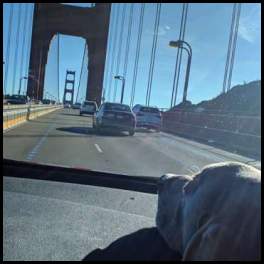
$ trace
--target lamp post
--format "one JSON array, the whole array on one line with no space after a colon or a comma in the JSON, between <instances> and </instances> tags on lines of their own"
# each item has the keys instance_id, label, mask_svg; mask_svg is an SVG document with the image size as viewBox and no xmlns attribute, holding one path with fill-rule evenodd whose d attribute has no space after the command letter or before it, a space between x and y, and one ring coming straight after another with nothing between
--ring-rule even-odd
<instances>
[{"instance_id":1,"label":"lamp post","mask_svg":"<svg viewBox=\"0 0 264 264\"><path fill-rule=\"evenodd\" d=\"M120 102L122 105L123 101L124 92L125 84L125 78L122 76L118 76L120 75L113 77L116 79L122 80L122 87L121 98L121 102Z\"/></svg>"},{"instance_id":2,"label":"lamp post","mask_svg":"<svg viewBox=\"0 0 264 264\"><path fill-rule=\"evenodd\" d=\"M177 40L179 41L171 41L169 42L169 46L173 47L177 47L186 50L188 54L188 61L186 71L185 80L183 96L183 102L186 102L187 98L187 94L189 79L190 71L192 56L192 49L190 45L185 41L181 40ZM185 44L187 45L188 49L182 45Z\"/></svg>"}]
</instances>

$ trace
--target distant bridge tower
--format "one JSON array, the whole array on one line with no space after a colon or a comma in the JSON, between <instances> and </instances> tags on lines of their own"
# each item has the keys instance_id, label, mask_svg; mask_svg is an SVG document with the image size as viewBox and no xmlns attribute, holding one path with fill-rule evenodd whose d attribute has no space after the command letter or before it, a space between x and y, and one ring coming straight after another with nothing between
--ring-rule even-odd
<instances>
[{"instance_id":1,"label":"distant bridge tower","mask_svg":"<svg viewBox=\"0 0 264 264\"><path fill-rule=\"evenodd\" d=\"M63 100L63 104L68 104L72 105L73 104L74 94L75 77L75 71L71 71L67 70L66 73L65 82L65 86ZM71 99L70 100L66 100L66 95L69 93L71 95ZM69 78L69 76L72 76L72 78Z\"/></svg>"}]
</instances>

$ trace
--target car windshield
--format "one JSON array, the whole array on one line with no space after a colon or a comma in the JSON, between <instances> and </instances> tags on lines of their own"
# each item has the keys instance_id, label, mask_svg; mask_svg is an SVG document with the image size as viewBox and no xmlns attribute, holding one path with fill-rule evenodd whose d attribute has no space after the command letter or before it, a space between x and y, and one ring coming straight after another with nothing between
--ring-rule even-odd
<instances>
[{"instance_id":1,"label":"car windshield","mask_svg":"<svg viewBox=\"0 0 264 264\"><path fill-rule=\"evenodd\" d=\"M84 180L84 186L71 187L73 183L61 184L52 173L41 173L36 177L46 183L47 190L35 185L35 179L28 184L23 181L28 175L13 180L19 183L15 188L10 177L5 187L8 192L3 204L11 207L4 225L8 228L4 234L6 254L12 259L20 257L19 244L30 240L33 232L36 236L31 247L25 247L30 260L32 247L42 257L42 238L47 236L45 229L49 229L51 242L46 244L46 254L52 259L60 258L61 254L54 246L66 251L70 260L76 256L71 251L77 237L81 245L76 251L85 251L88 242L99 248L110 244L109 231L117 237L123 235L121 227L132 233L139 227L154 226L158 200L157 189L150 194L143 193L140 185L154 179L156 187L161 176L168 173L193 177L208 165L227 162L240 162L261 169L261 3L165 3L48 3L42 2L36 3L3 2L3 158L33 168L38 165L54 166L68 172L79 171L101 175L99 187L96 178ZM122 181L123 177L132 179L130 183L140 191L131 191ZM64 237L52 232L56 229L48 221L53 221ZM122 182L119 186L112 183L112 179ZM42 203L36 202L36 196L41 196ZM31 214L31 209L38 215L35 219ZM36 224L31 228L30 218ZM16 235L17 229L22 229L22 233ZM23 208L26 199L30 204ZM12 225L18 220L18 228ZM50 215L46 214L47 209L52 211ZM15 240L8 240L14 234ZM89 236L82 234L88 230ZM29 223L28 230L23 228ZM241 219L247 217L241 213ZM225 196L225 189L220 196ZM82 205L76 206L83 199ZM97 213L98 206L102 213ZM116 190L116 186L124 191ZM77 218L72 221L73 214ZM46 220L41 222L39 217Z\"/></svg>"},{"instance_id":2,"label":"car windshield","mask_svg":"<svg viewBox=\"0 0 264 264\"><path fill-rule=\"evenodd\" d=\"M105 110L118 111L130 112L131 111L129 106L128 105L116 104L106 104L105 106Z\"/></svg>"},{"instance_id":3,"label":"car windshield","mask_svg":"<svg viewBox=\"0 0 264 264\"><path fill-rule=\"evenodd\" d=\"M43 3L3 3L3 70L4 116L3 157L11 159L77 167L119 174L154 176L158 177L167 172L189 174L200 170L203 166L220 161L239 161L252 164L260 169L261 163L261 91L260 4L256 3L127 3L58 3L50 5ZM96 103L99 109L104 104L104 110L134 112L126 118L109 114L106 120L101 120L100 113L92 116L88 113L97 110ZM90 20L95 11L95 21ZM80 22L79 17L84 17L84 23Z\"/></svg>"}]
</instances>

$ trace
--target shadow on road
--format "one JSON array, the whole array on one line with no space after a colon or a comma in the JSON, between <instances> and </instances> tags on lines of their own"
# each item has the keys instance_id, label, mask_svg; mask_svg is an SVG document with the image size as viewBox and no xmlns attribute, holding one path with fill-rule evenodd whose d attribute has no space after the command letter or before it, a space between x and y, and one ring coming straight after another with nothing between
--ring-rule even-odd
<instances>
[{"instance_id":1,"label":"shadow on road","mask_svg":"<svg viewBox=\"0 0 264 264\"><path fill-rule=\"evenodd\" d=\"M113 261L119 261L123 260L134 261L143 260L141 261L169 260L180 261L182 257L179 253L175 252L169 248L163 239L160 235L156 227L148 228L141 229L135 232L122 237L110 244L107 248L103 249L96 249L86 256L82 261L100 261L104 260Z\"/></svg>"},{"instance_id":2,"label":"shadow on road","mask_svg":"<svg viewBox=\"0 0 264 264\"><path fill-rule=\"evenodd\" d=\"M82 134L89 136L89 135L100 136L118 137L124 137L129 135L123 132L110 130L106 130L99 133L94 130L93 128L89 127L60 127L62 128L57 128L57 130L65 132L73 133Z\"/></svg>"}]
</instances>

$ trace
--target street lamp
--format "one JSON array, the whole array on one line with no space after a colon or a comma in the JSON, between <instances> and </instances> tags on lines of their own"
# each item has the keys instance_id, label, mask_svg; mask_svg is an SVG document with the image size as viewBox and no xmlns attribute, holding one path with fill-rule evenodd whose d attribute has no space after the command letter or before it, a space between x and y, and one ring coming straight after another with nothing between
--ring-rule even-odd
<instances>
[{"instance_id":1,"label":"street lamp","mask_svg":"<svg viewBox=\"0 0 264 264\"><path fill-rule=\"evenodd\" d=\"M190 45L185 41L181 40L177 40L179 41L170 41L169 44L170 47L177 47L186 50L188 54L188 62L186 72L184 88L183 98L183 102L186 102L188 86L190 70L191 65L192 53L192 49ZM182 45L185 44L186 44L189 49L188 49Z\"/></svg>"},{"instance_id":2,"label":"street lamp","mask_svg":"<svg viewBox=\"0 0 264 264\"><path fill-rule=\"evenodd\" d=\"M121 105L123 102L124 91L125 83L125 78L122 76L119 75L114 77L116 79L122 80L122 85L121 100Z\"/></svg>"}]
</instances>

